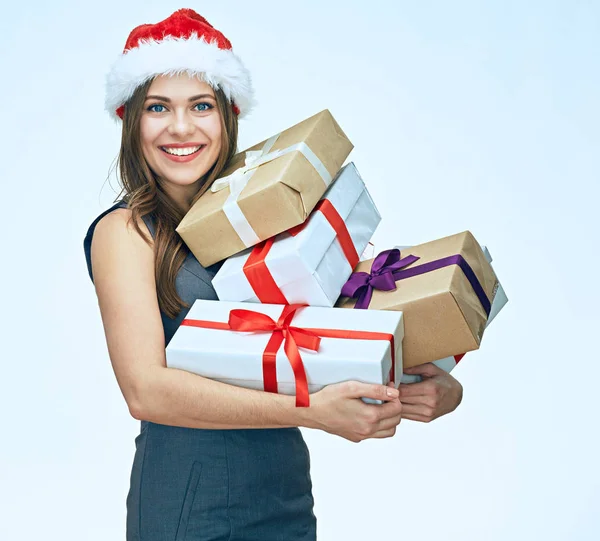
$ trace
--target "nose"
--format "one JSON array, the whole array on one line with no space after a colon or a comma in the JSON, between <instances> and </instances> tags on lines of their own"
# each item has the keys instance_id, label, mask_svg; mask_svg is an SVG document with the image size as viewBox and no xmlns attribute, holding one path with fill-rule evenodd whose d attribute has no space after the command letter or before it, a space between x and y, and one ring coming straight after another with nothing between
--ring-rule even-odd
<instances>
[{"instance_id":1,"label":"nose","mask_svg":"<svg viewBox=\"0 0 600 541\"><path fill-rule=\"evenodd\" d=\"M193 133L195 129L195 127L189 114L185 111L176 111L172 117L172 121L169 125L168 130L169 134L174 136L183 138L187 137Z\"/></svg>"}]
</instances>

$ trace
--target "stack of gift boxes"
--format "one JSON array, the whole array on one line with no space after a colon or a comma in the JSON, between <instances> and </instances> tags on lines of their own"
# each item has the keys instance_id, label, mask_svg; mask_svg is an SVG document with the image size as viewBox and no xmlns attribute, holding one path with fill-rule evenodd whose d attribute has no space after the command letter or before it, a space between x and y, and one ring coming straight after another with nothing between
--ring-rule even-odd
<instances>
[{"instance_id":1,"label":"stack of gift boxes","mask_svg":"<svg viewBox=\"0 0 600 541\"><path fill-rule=\"evenodd\" d=\"M196 300L166 349L167 365L231 384L273 392L295 395L297 406L309 406L311 394L329 384L350 380L384 384L415 381L415 376L403 375L403 368L432 362L449 372L466 352L479 348L484 330L507 300L491 266L491 256L468 231L409 248L384 250L373 259L359 261L382 219L354 163L342 165L354 147L327 109L235 156L226 171L190 209L176 230L200 263L206 267L224 260L212 283L220 301Z\"/></svg>"}]
</instances>

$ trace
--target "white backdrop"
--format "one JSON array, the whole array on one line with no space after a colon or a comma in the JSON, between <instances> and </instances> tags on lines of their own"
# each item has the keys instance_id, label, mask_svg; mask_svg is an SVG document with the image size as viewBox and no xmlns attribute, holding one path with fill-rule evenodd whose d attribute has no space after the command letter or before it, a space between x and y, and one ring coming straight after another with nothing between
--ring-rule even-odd
<instances>
[{"instance_id":1,"label":"white backdrop","mask_svg":"<svg viewBox=\"0 0 600 541\"><path fill-rule=\"evenodd\" d=\"M405 422L394 439L353 444L323 433L305 431L311 451L319 535L322 540L400 539L461 541L504 540L586 541L600 538L600 487L597 389L600 380L598 292L600 69L600 7L596 1L385 1L221 2L123 1L83 2L61 0L6 4L0 24L0 141L5 154L0 164L4 203L1 216L2 364L0 407L4 427L0 447L0 539L87 541L124 539L125 501L138 423L130 418L110 367L94 290L86 271L82 243L87 226L116 196L105 179L118 150L120 131L103 111L104 74L136 24L159 21L181 6L195 8L226 34L252 72L260 105L241 126L241 149L328 107L356 146L352 156L385 218L374 239L378 248L422 242L469 228L489 249L511 302L490 328L480 351L469 354L454 372L465 388L463 404L452 414L427 425Z\"/></svg>"}]
</instances>

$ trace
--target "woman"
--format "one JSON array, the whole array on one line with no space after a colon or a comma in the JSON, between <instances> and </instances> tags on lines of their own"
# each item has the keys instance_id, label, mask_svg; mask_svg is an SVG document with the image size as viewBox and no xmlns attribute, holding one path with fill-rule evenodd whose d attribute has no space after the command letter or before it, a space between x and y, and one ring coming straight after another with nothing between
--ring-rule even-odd
<instances>
[{"instance_id":1,"label":"woman","mask_svg":"<svg viewBox=\"0 0 600 541\"><path fill-rule=\"evenodd\" d=\"M179 540L314 540L316 536L308 452L298 427L318 428L356 442L369 438L392 437L401 418L402 407L397 388L353 382L332 385L311 396L311 408L295 408L294 398L231 386L165 366L165 348L195 298L217 299L211 283L218 266L203 268L178 237L174 229L195 200L210 187L237 149L237 117L246 114L253 100L249 74L232 51L229 41L193 10L179 10L159 24L137 26L129 36L124 52L107 78L107 109L124 123L119 162L124 197L95 220L89 228L84 244L90 277L94 281L114 372L132 416L141 421L127 500L127 539L148 541ZM366 405L359 397L370 397L386 401L382 406Z\"/></svg>"}]
</instances>

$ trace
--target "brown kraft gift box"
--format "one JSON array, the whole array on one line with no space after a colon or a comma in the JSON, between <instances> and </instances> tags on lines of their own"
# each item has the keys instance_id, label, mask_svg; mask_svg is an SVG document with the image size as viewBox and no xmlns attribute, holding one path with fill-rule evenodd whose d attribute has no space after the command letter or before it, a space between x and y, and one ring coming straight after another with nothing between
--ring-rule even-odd
<instances>
[{"instance_id":1,"label":"brown kraft gift box","mask_svg":"<svg viewBox=\"0 0 600 541\"><path fill-rule=\"evenodd\" d=\"M255 168L250 179L237 198L237 204L259 240L248 245L244 243L234 228L223 208L230 194L229 185L216 192L207 190L190 209L176 229L189 248L203 266L209 266L247 248L304 222L327 188L325 181L315 168L300 151L293 151ZM327 109L278 134L269 152L284 149L296 144L304 142L321 162L333 179L354 147ZM244 165L247 151L263 151L266 140L235 155L221 177L226 177Z\"/></svg>"},{"instance_id":2,"label":"brown kraft gift box","mask_svg":"<svg viewBox=\"0 0 600 541\"><path fill-rule=\"evenodd\" d=\"M462 269L456 263L426 273L395 281L396 289L391 291L374 290L368 309L395 310L404 312L405 336L403 342L403 367L411 367L474 350L479 348L487 319L486 311ZM401 254L402 259L411 254L420 258L408 266L406 270L447 257L460 254L472 269L490 303L493 301L498 285L498 281L480 246L472 234L467 231L403 250ZM353 309L357 300L341 296L336 306ZM359 263L354 272L371 272L373 259Z\"/></svg>"}]
</instances>

